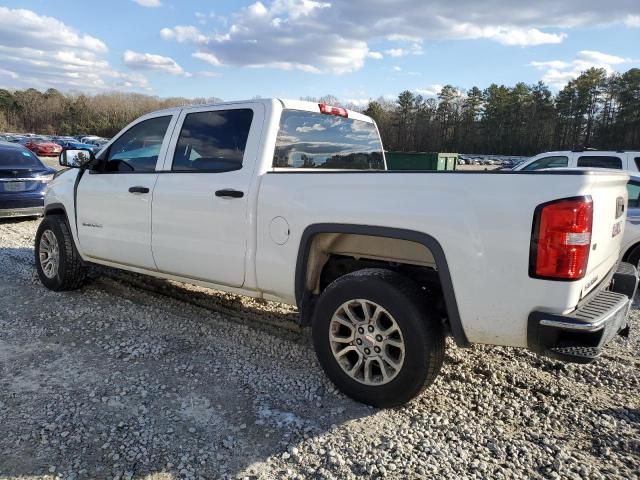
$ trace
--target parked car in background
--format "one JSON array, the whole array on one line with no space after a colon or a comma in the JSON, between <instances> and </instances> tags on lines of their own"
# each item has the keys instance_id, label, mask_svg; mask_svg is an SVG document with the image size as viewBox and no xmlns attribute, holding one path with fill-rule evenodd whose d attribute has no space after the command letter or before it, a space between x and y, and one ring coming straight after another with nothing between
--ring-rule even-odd
<instances>
[{"instance_id":1,"label":"parked car in background","mask_svg":"<svg viewBox=\"0 0 640 480\"><path fill-rule=\"evenodd\" d=\"M640 172L640 151L609 151L587 150L577 150L573 151L557 151L541 153L513 168L516 171L528 171L555 168L577 167L604 168L622 170L628 170L634 172Z\"/></svg>"},{"instance_id":2,"label":"parked car in background","mask_svg":"<svg viewBox=\"0 0 640 480\"><path fill-rule=\"evenodd\" d=\"M636 174L632 174L627 184L628 198L627 219L625 227L621 249L621 255L623 260L638 266L640 263L640 175Z\"/></svg>"},{"instance_id":3,"label":"parked car in background","mask_svg":"<svg viewBox=\"0 0 640 480\"><path fill-rule=\"evenodd\" d=\"M55 170L44 165L32 151L20 145L12 143L0 142L0 218L41 215L44 207L44 196L47 184L52 180Z\"/></svg>"},{"instance_id":4,"label":"parked car in background","mask_svg":"<svg viewBox=\"0 0 640 480\"><path fill-rule=\"evenodd\" d=\"M61 142L70 141L76 141L76 139L74 137L70 136L55 136L50 138L51 141L60 145L61 145Z\"/></svg>"},{"instance_id":5,"label":"parked car in background","mask_svg":"<svg viewBox=\"0 0 640 480\"><path fill-rule=\"evenodd\" d=\"M87 143L83 143L73 138L65 140L59 140L55 143L57 143L64 149L89 149L95 152L101 147L96 145Z\"/></svg>"},{"instance_id":6,"label":"parked car in background","mask_svg":"<svg viewBox=\"0 0 640 480\"><path fill-rule=\"evenodd\" d=\"M41 137L28 137L25 142L24 146L39 156L59 156L62 150L61 146L45 138Z\"/></svg>"}]
</instances>

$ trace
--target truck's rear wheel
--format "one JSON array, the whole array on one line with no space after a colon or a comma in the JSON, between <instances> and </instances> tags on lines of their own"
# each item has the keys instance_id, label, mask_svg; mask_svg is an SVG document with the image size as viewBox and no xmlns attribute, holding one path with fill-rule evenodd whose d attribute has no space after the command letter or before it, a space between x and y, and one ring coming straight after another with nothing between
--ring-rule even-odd
<instances>
[{"instance_id":1,"label":"truck's rear wheel","mask_svg":"<svg viewBox=\"0 0 640 480\"><path fill-rule=\"evenodd\" d=\"M35 248L35 260L37 272L41 281L47 288L57 291L77 289L82 285L86 276L86 269L77 251L69 228L63 216L59 215L48 215L42 220L36 233Z\"/></svg>"},{"instance_id":2,"label":"truck's rear wheel","mask_svg":"<svg viewBox=\"0 0 640 480\"><path fill-rule=\"evenodd\" d=\"M349 396L364 403L379 407L390 407L403 404L411 400L433 382L441 367L444 355L444 336L441 325L430 312L417 285L409 279L397 273L382 269L365 269L341 277L329 285L319 298L313 320L313 338L318 360L328 376L339 389Z\"/></svg>"}]
</instances>

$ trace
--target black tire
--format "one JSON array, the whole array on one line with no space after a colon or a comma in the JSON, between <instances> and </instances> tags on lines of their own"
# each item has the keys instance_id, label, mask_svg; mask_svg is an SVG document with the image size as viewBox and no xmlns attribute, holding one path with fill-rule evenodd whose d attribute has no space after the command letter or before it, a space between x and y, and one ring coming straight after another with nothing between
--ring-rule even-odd
<instances>
[{"instance_id":1,"label":"black tire","mask_svg":"<svg viewBox=\"0 0 640 480\"><path fill-rule=\"evenodd\" d=\"M48 289L56 291L74 290L82 286L86 277L87 269L79 255L75 246L71 232L64 216L60 215L49 215L44 217L37 230L35 242L35 260L37 272L41 281ZM46 230L52 232L58 242L59 259L57 271L51 278L44 273L39 254L39 249L43 234Z\"/></svg>"},{"instance_id":2,"label":"black tire","mask_svg":"<svg viewBox=\"0 0 640 480\"><path fill-rule=\"evenodd\" d=\"M630 263L636 267L638 267L640 262L640 245L637 245L630 250L626 256L626 262Z\"/></svg>"},{"instance_id":3,"label":"black tire","mask_svg":"<svg viewBox=\"0 0 640 480\"><path fill-rule=\"evenodd\" d=\"M381 269L365 269L341 277L331 283L321 295L317 302L312 324L312 334L318 360L328 377L343 393L360 402L378 407L393 407L407 403L418 395L435 380L440 370L444 358L445 340L442 326L425 300L420 288L410 279L392 271ZM392 315L401 330L405 345L404 361L395 378L385 384L373 386L362 383L347 374L333 355L329 338L331 319L340 306L352 299L364 299L380 305Z\"/></svg>"}]
</instances>

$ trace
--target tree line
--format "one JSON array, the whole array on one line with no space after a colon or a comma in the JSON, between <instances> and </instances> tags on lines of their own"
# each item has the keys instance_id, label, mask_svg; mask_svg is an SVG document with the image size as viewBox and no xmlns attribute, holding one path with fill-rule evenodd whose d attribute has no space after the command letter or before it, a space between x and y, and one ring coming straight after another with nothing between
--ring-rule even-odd
<instances>
[{"instance_id":1,"label":"tree line","mask_svg":"<svg viewBox=\"0 0 640 480\"><path fill-rule=\"evenodd\" d=\"M75 135L92 134L107 137L111 137L136 118L151 111L186 105L221 102L219 98L200 98L190 99L179 97L161 99L157 97L142 94L113 92L94 95L74 94L64 94L52 88L42 92L32 88L24 90L10 91L0 88L0 132L31 133L54 135Z\"/></svg>"},{"instance_id":2,"label":"tree line","mask_svg":"<svg viewBox=\"0 0 640 480\"><path fill-rule=\"evenodd\" d=\"M486 154L531 155L544 151L589 148L612 150L640 150L640 69L635 68L622 73L609 74L603 69L591 68L569 82L555 96L543 82L532 85L518 83L512 87L494 84L483 90L475 87L465 91L450 85L444 86L435 98L425 98L408 90L401 92L395 101L380 99L371 102L363 112L376 120L386 149L402 151L444 151Z\"/></svg>"},{"instance_id":3,"label":"tree line","mask_svg":"<svg viewBox=\"0 0 640 480\"><path fill-rule=\"evenodd\" d=\"M640 150L640 69L634 68L622 73L607 73L604 69L590 68L555 94L542 82L532 85L520 82L513 87L493 84L483 90L475 86L466 91L446 84L436 96L427 98L408 90L401 92L395 100L380 98L372 101L365 107L345 104L350 108L362 111L376 120L386 149L394 151L446 151L483 154L530 155L545 151L587 148ZM64 94L53 88L43 92L33 89L11 91L0 89L0 131L64 135L93 134L110 137L135 118L150 111L184 105L220 102L217 98L161 98L135 93L107 93L95 95ZM331 95L323 97L305 99L341 105L341 101Z\"/></svg>"}]
</instances>

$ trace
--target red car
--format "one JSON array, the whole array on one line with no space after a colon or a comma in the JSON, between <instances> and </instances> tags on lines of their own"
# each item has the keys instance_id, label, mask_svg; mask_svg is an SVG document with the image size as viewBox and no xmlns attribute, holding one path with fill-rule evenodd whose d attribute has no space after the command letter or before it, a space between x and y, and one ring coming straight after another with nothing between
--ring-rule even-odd
<instances>
[{"instance_id":1,"label":"red car","mask_svg":"<svg viewBox=\"0 0 640 480\"><path fill-rule=\"evenodd\" d=\"M39 156L59 156L62 150L61 146L55 143L51 142L47 140L36 137L28 138L23 145L32 151Z\"/></svg>"}]
</instances>

